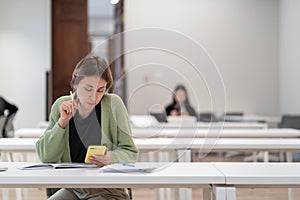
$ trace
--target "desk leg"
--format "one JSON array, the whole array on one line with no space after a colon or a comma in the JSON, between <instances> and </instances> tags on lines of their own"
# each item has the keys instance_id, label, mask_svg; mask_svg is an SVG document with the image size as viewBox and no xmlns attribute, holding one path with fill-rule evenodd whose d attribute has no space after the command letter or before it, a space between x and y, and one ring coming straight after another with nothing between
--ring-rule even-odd
<instances>
[{"instance_id":1,"label":"desk leg","mask_svg":"<svg viewBox=\"0 0 300 200\"><path fill-rule=\"evenodd\" d=\"M292 188L288 188L288 199L290 200L294 200L294 189Z\"/></svg>"},{"instance_id":2,"label":"desk leg","mask_svg":"<svg viewBox=\"0 0 300 200\"><path fill-rule=\"evenodd\" d=\"M156 162L156 157L157 157L155 152L148 152L148 162Z\"/></svg>"},{"instance_id":3,"label":"desk leg","mask_svg":"<svg viewBox=\"0 0 300 200\"><path fill-rule=\"evenodd\" d=\"M9 200L9 189L7 188L2 188L2 199L5 200ZM1 161L4 162L8 162L7 156L6 152L1 152Z\"/></svg>"},{"instance_id":4,"label":"desk leg","mask_svg":"<svg viewBox=\"0 0 300 200\"><path fill-rule=\"evenodd\" d=\"M22 188L16 188L16 200L22 200Z\"/></svg>"},{"instance_id":5,"label":"desk leg","mask_svg":"<svg viewBox=\"0 0 300 200\"><path fill-rule=\"evenodd\" d=\"M294 198L294 189L292 188L288 188L288 198L289 200L293 200ZM293 152L287 152L286 154L287 158L287 162L293 162Z\"/></svg>"},{"instance_id":6,"label":"desk leg","mask_svg":"<svg viewBox=\"0 0 300 200\"><path fill-rule=\"evenodd\" d=\"M287 159L286 157L287 161L288 162L293 162L293 152L288 152L286 153Z\"/></svg>"},{"instance_id":7,"label":"desk leg","mask_svg":"<svg viewBox=\"0 0 300 200\"><path fill-rule=\"evenodd\" d=\"M172 198L172 194L174 196L172 188L157 188L156 191L156 200L170 200L175 198ZM158 154L158 162L170 162L171 152L167 151L160 151L156 154Z\"/></svg>"},{"instance_id":8,"label":"desk leg","mask_svg":"<svg viewBox=\"0 0 300 200\"><path fill-rule=\"evenodd\" d=\"M214 200L236 200L236 188L232 186L224 186L214 185L213 188Z\"/></svg>"},{"instance_id":9,"label":"desk leg","mask_svg":"<svg viewBox=\"0 0 300 200\"><path fill-rule=\"evenodd\" d=\"M7 153L5 152L1 152L1 161L4 162L8 162Z\"/></svg>"},{"instance_id":10,"label":"desk leg","mask_svg":"<svg viewBox=\"0 0 300 200\"><path fill-rule=\"evenodd\" d=\"M177 153L177 156L178 162L191 162L191 150L189 149L178 149L176 153ZM180 188L179 191L179 195L181 200L191 200L192 198L192 189L190 188Z\"/></svg>"},{"instance_id":11,"label":"desk leg","mask_svg":"<svg viewBox=\"0 0 300 200\"><path fill-rule=\"evenodd\" d=\"M189 149L178 149L177 152L177 156L178 162L191 162L191 150Z\"/></svg>"},{"instance_id":12,"label":"desk leg","mask_svg":"<svg viewBox=\"0 0 300 200\"><path fill-rule=\"evenodd\" d=\"M179 188L179 192L180 200L192 200L192 189L190 188Z\"/></svg>"},{"instance_id":13,"label":"desk leg","mask_svg":"<svg viewBox=\"0 0 300 200\"><path fill-rule=\"evenodd\" d=\"M7 188L2 188L2 196L3 200L9 200L9 189Z\"/></svg>"},{"instance_id":14,"label":"desk leg","mask_svg":"<svg viewBox=\"0 0 300 200\"><path fill-rule=\"evenodd\" d=\"M269 162L269 152L264 152L264 162Z\"/></svg>"},{"instance_id":15,"label":"desk leg","mask_svg":"<svg viewBox=\"0 0 300 200\"><path fill-rule=\"evenodd\" d=\"M211 200L211 188L209 187L204 188L202 190L203 196L203 200Z\"/></svg>"}]
</instances>

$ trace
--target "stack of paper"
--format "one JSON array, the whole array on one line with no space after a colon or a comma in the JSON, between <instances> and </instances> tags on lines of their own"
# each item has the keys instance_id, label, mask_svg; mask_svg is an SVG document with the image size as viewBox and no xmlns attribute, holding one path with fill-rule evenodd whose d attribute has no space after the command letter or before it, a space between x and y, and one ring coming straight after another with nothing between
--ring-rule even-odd
<instances>
[{"instance_id":1,"label":"stack of paper","mask_svg":"<svg viewBox=\"0 0 300 200\"><path fill-rule=\"evenodd\" d=\"M132 164L130 163L124 163L120 164L114 164L105 166L102 168L101 169L102 172L108 172L113 173L111 172L120 173L131 173L135 172L142 173L150 173L157 169L159 167L155 166L149 166L149 164L139 163Z\"/></svg>"}]
</instances>

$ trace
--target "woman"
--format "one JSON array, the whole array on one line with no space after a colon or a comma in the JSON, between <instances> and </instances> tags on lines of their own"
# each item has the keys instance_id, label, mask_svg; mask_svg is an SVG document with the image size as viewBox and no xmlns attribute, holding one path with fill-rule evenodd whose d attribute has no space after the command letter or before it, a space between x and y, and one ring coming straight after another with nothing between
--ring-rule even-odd
<instances>
[{"instance_id":1,"label":"woman","mask_svg":"<svg viewBox=\"0 0 300 200\"><path fill-rule=\"evenodd\" d=\"M187 116L196 116L196 113L194 109L190 104L189 101L187 94L186 88L182 85L178 85L175 89L173 95L173 102L166 107L166 112L168 116L178 116L182 115Z\"/></svg>"},{"instance_id":2,"label":"woman","mask_svg":"<svg viewBox=\"0 0 300 200\"><path fill-rule=\"evenodd\" d=\"M71 86L74 92L74 95L60 97L53 103L49 119L50 123L45 132L36 143L36 151L41 161L54 163L61 162L84 162L85 156L89 145L106 145L108 150L104 156L99 155L93 156L88 161L100 167L113 163L136 162L138 155L138 151L132 139L130 125L127 111L122 101L117 95L104 93L111 87L113 81L110 69L105 60L94 56L88 56L79 62L74 70L71 82ZM93 188L67 188L58 190L50 199L52 200L67 199L91 199L95 200L112 199L129 199L126 191L122 188L101 188L97 189Z\"/></svg>"}]
</instances>

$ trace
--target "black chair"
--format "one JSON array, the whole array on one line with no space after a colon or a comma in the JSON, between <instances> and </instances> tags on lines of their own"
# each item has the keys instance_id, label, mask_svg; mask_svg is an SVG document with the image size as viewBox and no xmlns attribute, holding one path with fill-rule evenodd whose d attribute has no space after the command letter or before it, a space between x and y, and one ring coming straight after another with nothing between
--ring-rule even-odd
<instances>
[{"instance_id":1,"label":"black chair","mask_svg":"<svg viewBox=\"0 0 300 200\"><path fill-rule=\"evenodd\" d=\"M166 112L150 112L149 114L155 117L158 122L167 122L167 116Z\"/></svg>"},{"instance_id":2,"label":"black chair","mask_svg":"<svg viewBox=\"0 0 300 200\"><path fill-rule=\"evenodd\" d=\"M222 120L224 120L226 122L239 122L243 121L243 117L244 113L243 112L239 112L239 111L237 112L228 112L224 113L221 119Z\"/></svg>"},{"instance_id":3,"label":"black chair","mask_svg":"<svg viewBox=\"0 0 300 200\"><path fill-rule=\"evenodd\" d=\"M280 128L289 128L300 129L300 115L283 115L281 119L281 121L278 126Z\"/></svg>"},{"instance_id":4,"label":"black chair","mask_svg":"<svg viewBox=\"0 0 300 200\"><path fill-rule=\"evenodd\" d=\"M214 122L218 121L218 120L214 113L208 112L200 112L197 116L197 121L206 122Z\"/></svg>"},{"instance_id":5,"label":"black chair","mask_svg":"<svg viewBox=\"0 0 300 200\"><path fill-rule=\"evenodd\" d=\"M5 127L6 117L4 116L0 116L0 138L4 137L3 136L3 133L5 128L4 125Z\"/></svg>"},{"instance_id":6,"label":"black chair","mask_svg":"<svg viewBox=\"0 0 300 200\"><path fill-rule=\"evenodd\" d=\"M279 128L289 128L300 129L300 115L283 115L281 119L281 121L278 125ZM297 153L293 153L293 160L296 161L300 161L300 154L298 151ZM280 160L283 161L285 159L282 153L280 155Z\"/></svg>"},{"instance_id":7,"label":"black chair","mask_svg":"<svg viewBox=\"0 0 300 200\"><path fill-rule=\"evenodd\" d=\"M16 114L17 113L14 113L8 116L7 117L6 122L5 120L4 126L2 132L4 138L6 138L10 137L10 138L14 137L14 121Z\"/></svg>"}]
</instances>

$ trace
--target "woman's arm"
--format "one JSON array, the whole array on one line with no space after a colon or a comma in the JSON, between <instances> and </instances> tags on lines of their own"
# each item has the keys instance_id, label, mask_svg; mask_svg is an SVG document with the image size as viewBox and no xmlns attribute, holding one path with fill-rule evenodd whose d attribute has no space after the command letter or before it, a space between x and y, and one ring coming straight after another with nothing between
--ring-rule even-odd
<instances>
[{"instance_id":1,"label":"woman's arm","mask_svg":"<svg viewBox=\"0 0 300 200\"><path fill-rule=\"evenodd\" d=\"M64 98L59 98L53 105L51 109L49 120L49 124L46 130L42 136L39 139L36 144L36 151L39 158L42 162L60 162L61 159L66 148L66 135L68 132L68 125L65 129L61 128L58 124L58 121L60 117L60 113L59 111L61 103L66 99Z\"/></svg>"}]
</instances>

